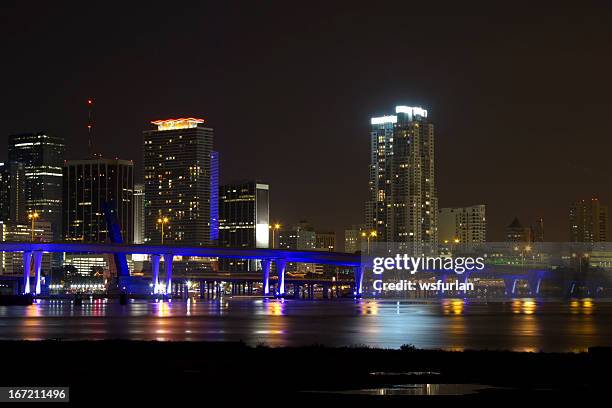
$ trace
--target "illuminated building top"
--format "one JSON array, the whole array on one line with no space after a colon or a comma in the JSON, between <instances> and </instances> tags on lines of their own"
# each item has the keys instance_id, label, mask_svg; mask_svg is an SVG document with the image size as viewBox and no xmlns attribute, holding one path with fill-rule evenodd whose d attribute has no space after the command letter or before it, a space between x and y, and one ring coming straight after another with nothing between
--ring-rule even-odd
<instances>
[{"instance_id":1,"label":"illuminated building top","mask_svg":"<svg viewBox=\"0 0 612 408\"><path fill-rule=\"evenodd\" d=\"M397 116L393 115L388 116L376 117L371 118L371 124L374 125L388 123L396 123L397 121Z\"/></svg>"},{"instance_id":2,"label":"illuminated building top","mask_svg":"<svg viewBox=\"0 0 612 408\"><path fill-rule=\"evenodd\" d=\"M410 115L411 117L414 116L418 116L427 117L427 110L423 109L420 107L398 106L396 106L396 113L406 113Z\"/></svg>"},{"instance_id":3,"label":"illuminated building top","mask_svg":"<svg viewBox=\"0 0 612 408\"><path fill-rule=\"evenodd\" d=\"M191 128L195 128L199 124L205 122L204 119L196 118L175 118L177 119L156 120L151 122L152 124L157 125L159 131L173 130Z\"/></svg>"}]
</instances>

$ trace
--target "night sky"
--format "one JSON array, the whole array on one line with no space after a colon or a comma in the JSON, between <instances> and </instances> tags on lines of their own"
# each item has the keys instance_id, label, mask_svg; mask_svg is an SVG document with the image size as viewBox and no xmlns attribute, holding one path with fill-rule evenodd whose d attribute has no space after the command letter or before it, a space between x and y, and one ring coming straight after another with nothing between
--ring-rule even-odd
<instances>
[{"instance_id":1,"label":"night sky","mask_svg":"<svg viewBox=\"0 0 612 408\"><path fill-rule=\"evenodd\" d=\"M42 130L67 138L67 158L83 157L87 153L86 99L95 98L95 146L103 155L131 159L141 165L141 137L150 120L184 116L204 117L215 129L215 144L221 158L221 182L255 178L271 183L272 218L286 225L305 218L320 229L341 229L362 222L367 191L370 117L392 112L396 104L423 106L436 126L437 183L440 207L487 204L489 240L502 240L504 227L516 216L526 225L543 216L547 241L568 239L567 209L571 200L596 196L612 206L611 172L612 162L612 28L610 10L597 6L534 8L533 3L509 2L507 8L469 2L404 2L400 4L369 2L367 6L329 1L311 6L312 2L190 5L167 1L164 6L82 2L70 4L28 2L0 5L1 88L0 135ZM2 139L0 157L6 159L6 140ZM426 9L420 3L435 4Z\"/></svg>"}]
</instances>

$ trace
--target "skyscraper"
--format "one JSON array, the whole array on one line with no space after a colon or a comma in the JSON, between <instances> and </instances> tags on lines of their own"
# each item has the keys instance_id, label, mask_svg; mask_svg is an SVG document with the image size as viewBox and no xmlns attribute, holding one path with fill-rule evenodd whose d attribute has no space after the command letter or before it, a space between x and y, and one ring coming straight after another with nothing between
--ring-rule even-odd
<instances>
[{"instance_id":1,"label":"skyscraper","mask_svg":"<svg viewBox=\"0 0 612 408\"><path fill-rule=\"evenodd\" d=\"M608 206L602 204L596 197L590 200L582 200L572 203L569 210L570 238L570 242L583 242L587 243L598 242L607 242L608 238Z\"/></svg>"},{"instance_id":2,"label":"skyscraper","mask_svg":"<svg viewBox=\"0 0 612 408\"><path fill-rule=\"evenodd\" d=\"M543 218L539 217L536 221L536 223L534 229L534 242L543 242L545 241L544 228L544 223Z\"/></svg>"},{"instance_id":3,"label":"skyscraper","mask_svg":"<svg viewBox=\"0 0 612 408\"><path fill-rule=\"evenodd\" d=\"M366 205L366 230L376 230L377 241L399 243L401 249L415 253L436 252L438 229L437 224L438 208L434 169L434 126L428 119L427 111L419 107L397 106L393 115L372 118L370 135L371 157L369 179L370 198Z\"/></svg>"},{"instance_id":4,"label":"skyscraper","mask_svg":"<svg viewBox=\"0 0 612 408\"><path fill-rule=\"evenodd\" d=\"M243 181L220 186L219 191L219 246L235 248L269 248L269 184L253 181ZM256 270L258 265L255 261L220 259L221 270Z\"/></svg>"},{"instance_id":5,"label":"skyscraper","mask_svg":"<svg viewBox=\"0 0 612 408\"><path fill-rule=\"evenodd\" d=\"M144 244L144 184L134 184L133 207L134 219L133 223L134 227L134 244Z\"/></svg>"},{"instance_id":6,"label":"skyscraper","mask_svg":"<svg viewBox=\"0 0 612 408\"><path fill-rule=\"evenodd\" d=\"M315 237L315 249L317 250L328 251L332 252L336 250L336 243L335 232L331 231L332 232L316 232Z\"/></svg>"},{"instance_id":7,"label":"skyscraper","mask_svg":"<svg viewBox=\"0 0 612 408\"><path fill-rule=\"evenodd\" d=\"M308 225L303 221L290 228L284 228L279 232L278 239L278 247L282 249L305 250L315 250L316 246L316 232Z\"/></svg>"},{"instance_id":8,"label":"skyscraper","mask_svg":"<svg viewBox=\"0 0 612 408\"><path fill-rule=\"evenodd\" d=\"M463 245L477 244L486 242L486 209L485 205L475 205L466 207L442 208L439 211L439 238L441 243L459 243Z\"/></svg>"},{"instance_id":9,"label":"skyscraper","mask_svg":"<svg viewBox=\"0 0 612 408\"><path fill-rule=\"evenodd\" d=\"M18 222L26 220L25 185L25 174L23 165L20 163L12 163L10 164L0 163L0 221L9 222Z\"/></svg>"},{"instance_id":10,"label":"skyscraper","mask_svg":"<svg viewBox=\"0 0 612 408\"><path fill-rule=\"evenodd\" d=\"M54 240L60 240L62 235L62 169L64 157L64 138L49 135L44 132L39 132L9 136L8 143L8 153L9 163L20 163L24 166L25 176L24 190L25 196L25 211L30 212L38 212L40 221L50 221Z\"/></svg>"},{"instance_id":11,"label":"skyscraper","mask_svg":"<svg viewBox=\"0 0 612 408\"><path fill-rule=\"evenodd\" d=\"M152 121L157 129L144 131L144 172L145 194L145 238L149 243L160 244L162 239L161 234L162 224L164 229L164 243L200 246L211 246L211 199L213 148L213 129L205 124L204 119L190 118L180 118ZM164 225L157 221L165 219L169 220Z\"/></svg>"},{"instance_id":12,"label":"skyscraper","mask_svg":"<svg viewBox=\"0 0 612 408\"><path fill-rule=\"evenodd\" d=\"M133 193L134 185L133 162L127 160L96 158L79 160L67 160L64 166L63 211L64 239L68 241L95 242L111 242L105 216L105 205L109 205L117 211L116 215L121 228L123 243L133 243L134 226Z\"/></svg>"},{"instance_id":13,"label":"skyscraper","mask_svg":"<svg viewBox=\"0 0 612 408\"><path fill-rule=\"evenodd\" d=\"M354 225L344 231L344 252L353 253L361 250L362 238L362 231L364 231L364 227L360 225Z\"/></svg>"},{"instance_id":14,"label":"skyscraper","mask_svg":"<svg viewBox=\"0 0 612 408\"><path fill-rule=\"evenodd\" d=\"M316 249L316 233L310 224L306 221L302 219L298 224L291 227L284 227L279 231L278 238L278 248L289 250L309 250L311 251ZM316 265L308 263L299 263L289 262L286 266L286 272L313 273L316 271Z\"/></svg>"}]
</instances>

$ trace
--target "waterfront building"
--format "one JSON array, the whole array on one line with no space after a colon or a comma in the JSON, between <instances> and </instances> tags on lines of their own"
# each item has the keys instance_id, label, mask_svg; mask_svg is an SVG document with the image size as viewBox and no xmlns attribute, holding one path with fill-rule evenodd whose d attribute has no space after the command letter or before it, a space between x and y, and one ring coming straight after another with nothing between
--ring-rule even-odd
<instances>
[{"instance_id":1,"label":"waterfront building","mask_svg":"<svg viewBox=\"0 0 612 408\"><path fill-rule=\"evenodd\" d=\"M266 248L270 247L269 236L269 184L257 181L240 181L221 185L218 192L219 202L219 228L218 239L220 247L241 248ZM225 259L220 259L220 270L237 271L253 271L260 269L259 262L255 260Z\"/></svg>"},{"instance_id":2,"label":"waterfront building","mask_svg":"<svg viewBox=\"0 0 612 408\"><path fill-rule=\"evenodd\" d=\"M438 219L439 224L438 233L439 239L441 244L457 243L463 246L468 246L476 244L481 244L486 242L486 205L474 205L466 207L440 208Z\"/></svg>"},{"instance_id":3,"label":"waterfront building","mask_svg":"<svg viewBox=\"0 0 612 408\"><path fill-rule=\"evenodd\" d=\"M64 237L65 241L95 242L111 242L105 215L105 206L114 211L120 227L123 243L133 243L134 235L134 202L133 198L134 186L134 168L133 161L95 157L90 159L74 160L67 160L63 168L64 177L63 212Z\"/></svg>"},{"instance_id":4,"label":"waterfront building","mask_svg":"<svg viewBox=\"0 0 612 408\"><path fill-rule=\"evenodd\" d=\"M213 173L218 170L212 165L217 159L213 154L214 130L203 119L193 118L181 118L152 121L156 129L144 131L145 239L148 243L160 244L162 240L162 227L164 232L163 243L199 246L210 246L215 235L211 230L211 202L215 201L212 192L215 187Z\"/></svg>"},{"instance_id":5,"label":"waterfront building","mask_svg":"<svg viewBox=\"0 0 612 408\"><path fill-rule=\"evenodd\" d=\"M366 231L376 231L377 242L397 242L402 250L414 253L436 252L438 233L437 221L438 207L434 168L434 124L429 120L427 110L418 107L396 106L395 114L371 118L370 141L369 191L370 197L366 204Z\"/></svg>"},{"instance_id":6,"label":"waterfront building","mask_svg":"<svg viewBox=\"0 0 612 408\"><path fill-rule=\"evenodd\" d=\"M23 164L25 179L24 185L25 213L38 213L40 221L50 221L54 239L59 241L62 237L62 184L63 178L62 169L64 158L64 138L50 135L45 132L39 132L8 136L8 159L9 164L19 163Z\"/></svg>"},{"instance_id":7,"label":"waterfront building","mask_svg":"<svg viewBox=\"0 0 612 408\"><path fill-rule=\"evenodd\" d=\"M583 242L587 243L600 242L607 242L608 238L608 206L601 203L596 197L590 200L580 200L571 204L569 211L569 221L570 229L569 233L571 242Z\"/></svg>"},{"instance_id":8,"label":"waterfront building","mask_svg":"<svg viewBox=\"0 0 612 408\"><path fill-rule=\"evenodd\" d=\"M20 163L0 163L0 221L11 222L25 221L27 219L25 197L25 175L24 166Z\"/></svg>"},{"instance_id":9,"label":"waterfront building","mask_svg":"<svg viewBox=\"0 0 612 408\"><path fill-rule=\"evenodd\" d=\"M133 207L134 221L133 219L134 237L133 242L136 244L144 244L144 219L145 221L144 212L144 184L139 183L134 185L133 202Z\"/></svg>"},{"instance_id":10,"label":"waterfront building","mask_svg":"<svg viewBox=\"0 0 612 408\"><path fill-rule=\"evenodd\" d=\"M506 228L505 234L507 242L524 243L529 243L533 242L532 236L533 236L531 227L524 227L520 222L516 216L510 225L509 224Z\"/></svg>"}]
</instances>

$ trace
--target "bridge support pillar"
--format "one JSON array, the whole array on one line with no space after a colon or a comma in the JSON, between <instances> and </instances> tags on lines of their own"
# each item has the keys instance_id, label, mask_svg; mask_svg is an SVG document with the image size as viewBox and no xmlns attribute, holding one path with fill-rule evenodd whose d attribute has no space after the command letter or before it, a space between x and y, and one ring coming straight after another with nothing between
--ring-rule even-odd
<instances>
[{"instance_id":1,"label":"bridge support pillar","mask_svg":"<svg viewBox=\"0 0 612 408\"><path fill-rule=\"evenodd\" d=\"M276 266L278 277L277 296L284 296L285 294L285 277L286 261L283 259L279 259L274 262L276 262Z\"/></svg>"},{"instance_id":2,"label":"bridge support pillar","mask_svg":"<svg viewBox=\"0 0 612 408\"><path fill-rule=\"evenodd\" d=\"M517 279L515 278L504 278L505 290L507 296L514 297L516 291L516 287Z\"/></svg>"},{"instance_id":3,"label":"bridge support pillar","mask_svg":"<svg viewBox=\"0 0 612 408\"><path fill-rule=\"evenodd\" d=\"M463 296L466 297L467 297L468 293L467 286L468 288L469 278L469 274L466 272L465 272L463 277L464 279L463 284L464 282L465 287L463 291Z\"/></svg>"},{"instance_id":4,"label":"bridge support pillar","mask_svg":"<svg viewBox=\"0 0 612 408\"><path fill-rule=\"evenodd\" d=\"M566 290L566 296L570 296L569 297L573 296L573 294L576 288L576 282L572 281L571 281L567 283Z\"/></svg>"},{"instance_id":5,"label":"bridge support pillar","mask_svg":"<svg viewBox=\"0 0 612 408\"><path fill-rule=\"evenodd\" d=\"M358 266L354 268L354 296L359 297L361 297L363 292L363 270L361 266Z\"/></svg>"},{"instance_id":6,"label":"bridge support pillar","mask_svg":"<svg viewBox=\"0 0 612 408\"><path fill-rule=\"evenodd\" d=\"M265 259L261 261L262 270L263 274L263 294L264 296L268 296L270 294L269 281L270 276L271 260L267 259Z\"/></svg>"},{"instance_id":7,"label":"bridge support pillar","mask_svg":"<svg viewBox=\"0 0 612 408\"><path fill-rule=\"evenodd\" d=\"M440 281L444 284L446 282L447 276L446 274L442 274L439 278L436 275L436 284L439 280ZM441 289L440 288L437 292L437 295L440 297L444 297L445 295L445 291Z\"/></svg>"},{"instance_id":8,"label":"bridge support pillar","mask_svg":"<svg viewBox=\"0 0 612 408\"><path fill-rule=\"evenodd\" d=\"M528 284L529 282L530 291L532 296L539 296L542 279L543 278L537 277L535 278L529 279Z\"/></svg>"},{"instance_id":9,"label":"bridge support pillar","mask_svg":"<svg viewBox=\"0 0 612 408\"><path fill-rule=\"evenodd\" d=\"M173 255L171 254L165 254L164 257L164 263L166 275L166 294L172 296L172 273Z\"/></svg>"},{"instance_id":10,"label":"bridge support pillar","mask_svg":"<svg viewBox=\"0 0 612 408\"><path fill-rule=\"evenodd\" d=\"M24 270L23 285L23 294L29 294L30 292L30 273L32 256L32 252L24 251L23 254L23 266Z\"/></svg>"},{"instance_id":11,"label":"bridge support pillar","mask_svg":"<svg viewBox=\"0 0 612 408\"><path fill-rule=\"evenodd\" d=\"M41 294L41 278L42 260L43 252L41 251L34 251L33 254L34 261L35 283L35 292L36 296Z\"/></svg>"},{"instance_id":12,"label":"bridge support pillar","mask_svg":"<svg viewBox=\"0 0 612 408\"><path fill-rule=\"evenodd\" d=\"M598 289L599 287L598 283L594 283L592 282L587 285L587 287L588 293L591 298L596 298L598 293Z\"/></svg>"},{"instance_id":13,"label":"bridge support pillar","mask_svg":"<svg viewBox=\"0 0 612 408\"><path fill-rule=\"evenodd\" d=\"M157 294L160 293L159 282L159 268L161 255L151 255L150 260L151 261L152 275L153 294Z\"/></svg>"}]
</instances>

